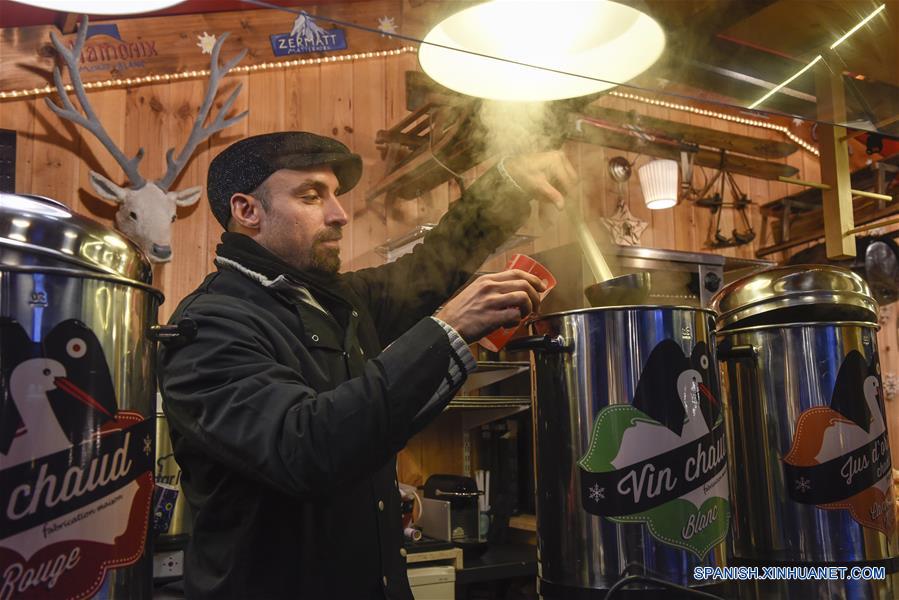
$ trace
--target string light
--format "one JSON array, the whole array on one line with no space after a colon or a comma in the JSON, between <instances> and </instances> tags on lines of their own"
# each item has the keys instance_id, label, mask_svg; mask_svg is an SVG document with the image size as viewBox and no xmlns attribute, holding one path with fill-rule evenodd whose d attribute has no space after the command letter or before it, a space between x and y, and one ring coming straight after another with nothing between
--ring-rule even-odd
<instances>
[{"instance_id":1,"label":"string light","mask_svg":"<svg viewBox=\"0 0 899 600\"><path fill-rule=\"evenodd\" d=\"M821 155L818 149L790 131L788 127L765 121L736 116L725 113L703 109L688 105L674 103L645 97L625 92L612 91L608 94L624 99L631 100L664 108L672 109L755 127L763 128L783 133L792 141L815 156Z\"/></svg>"},{"instance_id":2,"label":"string light","mask_svg":"<svg viewBox=\"0 0 899 600\"><path fill-rule=\"evenodd\" d=\"M229 75L236 73L245 73L306 66L315 66L328 63L353 61L396 56L417 51L416 47L408 46L389 50L373 51L312 58L306 58L275 62L270 62L254 65L240 65L233 68ZM84 83L84 88L88 90L97 89L105 89L123 86L133 86L149 83L178 81L208 76L211 72L207 69L167 74L156 74L124 79L113 79ZM0 91L0 100L10 98L25 98L54 93L57 89L49 84L42 88L37 88L20 90ZM73 90L72 84L66 84L64 89L68 92Z\"/></svg>"}]
</instances>

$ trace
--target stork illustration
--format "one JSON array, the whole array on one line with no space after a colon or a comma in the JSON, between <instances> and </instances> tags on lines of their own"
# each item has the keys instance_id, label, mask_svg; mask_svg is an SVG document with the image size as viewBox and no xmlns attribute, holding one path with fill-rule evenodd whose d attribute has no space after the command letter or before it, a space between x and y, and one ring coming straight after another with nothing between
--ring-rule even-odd
<instances>
[{"instance_id":1,"label":"stork illustration","mask_svg":"<svg viewBox=\"0 0 899 600\"><path fill-rule=\"evenodd\" d=\"M116 419L117 407L114 389L102 348L95 334L82 322L72 319L60 322L38 343L32 341L18 323L8 318L0 321L0 433L0 470L70 448L95 434L105 422Z\"/></svg>"},{"instance_id":2,"label":"stork illustration","mask_svg":"<svg viewBox=\"0 0 899 600\"><path fill-rule=\"evenodd\" d=\"M879 361L876 353L869 364L860 352L852 350L845 357L837 375L829 406L818 406L807 410L799 415L791 448L783 458L784 463L798 467L809 467L843 459L885 434L886 428L878 374ZM891 471L887 462L885 472L870 486L848 497L825 503L815 503L818 508L831 510L848 509L855 520L865 526L888 532L895 527L892 496ZM796 480L796 489L805 492L813 488L810 480ZM867 474L876 467L873 461L865 461L859 468L861 472ZM884 506L890 506L889 510L879 510ZM849 474L854 477L864 475Z\"/></svg>"},{"instance_id":3,"label":"stork illustration","mask_svg":"<svg viewBox=\"0 0 899 600\"><path fill-rule=\"evenodd\" d=\"M654 348L647 359L635 392L632 405L653 420L638 421L624 433L618 455L612 462L616 469L657 455L660 449L672 449L701 437L711 430L720 412L720 407L711 390L716 388L714 366L707 345L703 342L697 343L689 358L685 356L679 345L671 340L664 340Z\"/></svg>"}]
</instances>

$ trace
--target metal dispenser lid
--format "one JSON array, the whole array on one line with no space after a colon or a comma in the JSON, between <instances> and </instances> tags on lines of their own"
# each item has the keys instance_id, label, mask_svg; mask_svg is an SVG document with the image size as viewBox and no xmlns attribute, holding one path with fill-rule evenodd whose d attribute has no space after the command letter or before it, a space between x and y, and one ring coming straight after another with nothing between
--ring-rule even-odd
<instances>
[{"instance_id":1,"label":"metal dispenser lid","mask_svg":"<svg viewBox=\"0 0 899 600\"><path fill-rule=\"evenodd\" d=\"M713 310L718 314L717 325L719 330L761 325L827 321L860 321L878 324L878 308L866 282L857 274L845 268L827 265L793 265L767 269L732 282L714 296L711 303Z\"/></svg>"},{"instance_id":2,"label":"metal dispenser lid","mask_svg":"<svg viewBox=\"0 0 899 600\"><path fill-rule=\"evenodd\" d=\"M38 196L0 193L0 255L4 267L23 268L61 268L110 275L147 285L152 282L152 270L150 262L136 244L118 232L104 225L72 212L68 207L54 200Z\"/></svg>"}]
</instances>

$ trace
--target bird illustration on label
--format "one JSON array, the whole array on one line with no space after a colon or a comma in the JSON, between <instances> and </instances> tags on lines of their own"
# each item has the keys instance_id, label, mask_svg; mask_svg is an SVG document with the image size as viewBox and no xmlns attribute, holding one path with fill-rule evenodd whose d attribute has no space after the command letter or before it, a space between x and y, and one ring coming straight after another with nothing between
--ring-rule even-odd
<instances>
[{"instance_id":1,"label":"bird illustration on label","mask_svg":"<svg viewBox=\"0 0 899 600\"><path fill-rule=\"evenodd\" d=\"M23 598L56 598L78 600L92 596L103 584L107 570L133 564L144 553L153 483L153 422L135 411L119 410L115 390L100 340L88 326L73 318L58 323L39 341L30 339L19 322L6 318L0 319L0 600Z\"/></svg>"},{"instance_id":2,"label":"bird illustration on label","mask_svg":"<svg viewBox=\"0 0 899 600\"><path fill-rule=\"evenodd\" d=\"M723 419L719 399L717 369L710 347L704 342L695 343L688 358L678 342L668 339L657 344L645 360L631 403L610 404L597 413L588 450L579 461L583 509L618 523L643 523L658 541L692 552L701 559L724 538L729 526L730 514Z\"/></svg>"},{"instance_id":3,"label":"bird illustration on label","mask_svg":"<svg viewBox=\"0 0 899 600\"><path fill-rule=\"evenodd\" d=\"M895 524L891 461L879 373L879 359L875 352L869 364L858 350L852 350L845 356L836 377L830 405L810 408L799 415L791 448L782 459L788 495L796 502L814 505L823 510L848 510L852 518L861 525L889 534L893 531Z\"/></svg>"}]
</instances>

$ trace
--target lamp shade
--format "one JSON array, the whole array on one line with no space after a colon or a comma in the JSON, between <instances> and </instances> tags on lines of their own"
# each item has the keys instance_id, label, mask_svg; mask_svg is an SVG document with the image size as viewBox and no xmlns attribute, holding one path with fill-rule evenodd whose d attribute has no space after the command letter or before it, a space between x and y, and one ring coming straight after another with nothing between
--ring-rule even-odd
<instances>
[{"instance_id":1,"label":"lamp shade","mask_svg":"<svg viewBox=\"0 0 899 600\"><path fill-rule=\"evenodd\" d=\"M662 159L649 162L638 169L638 174L645 204L648 208L653 210L671 208L677 204L678 192L678 163L673 160Z\"/></svg>"},{"instance_id":2,"label":"lamp shade","mask_svg":"<svg viewBox=\"0 0 899 600\"><path fill-rule=\"evenodd\" d=\"M489 99L512 101L545 101L576 97L603 91L630 80L651 66L662 53L665 43L664 32L656 21L634 8L606 0L551 1L543 0L493 0L460 11L440 22L426 35L419 51L419 61L424 71L439 83L461 93Z\"/></svg>"},{"instance_id":3,"label":"lamp shade","mask_svg":"<svg viewBox=\"0 0 899 600\"><path fill-rule=\"evenodd\" d=\"M134 14L159 10L178 4L185 0L131 0L127 1L119 0L14 0L20 3L50 10L78 13L105 15L126 14Z\"/></svg>"}]
</instances>

